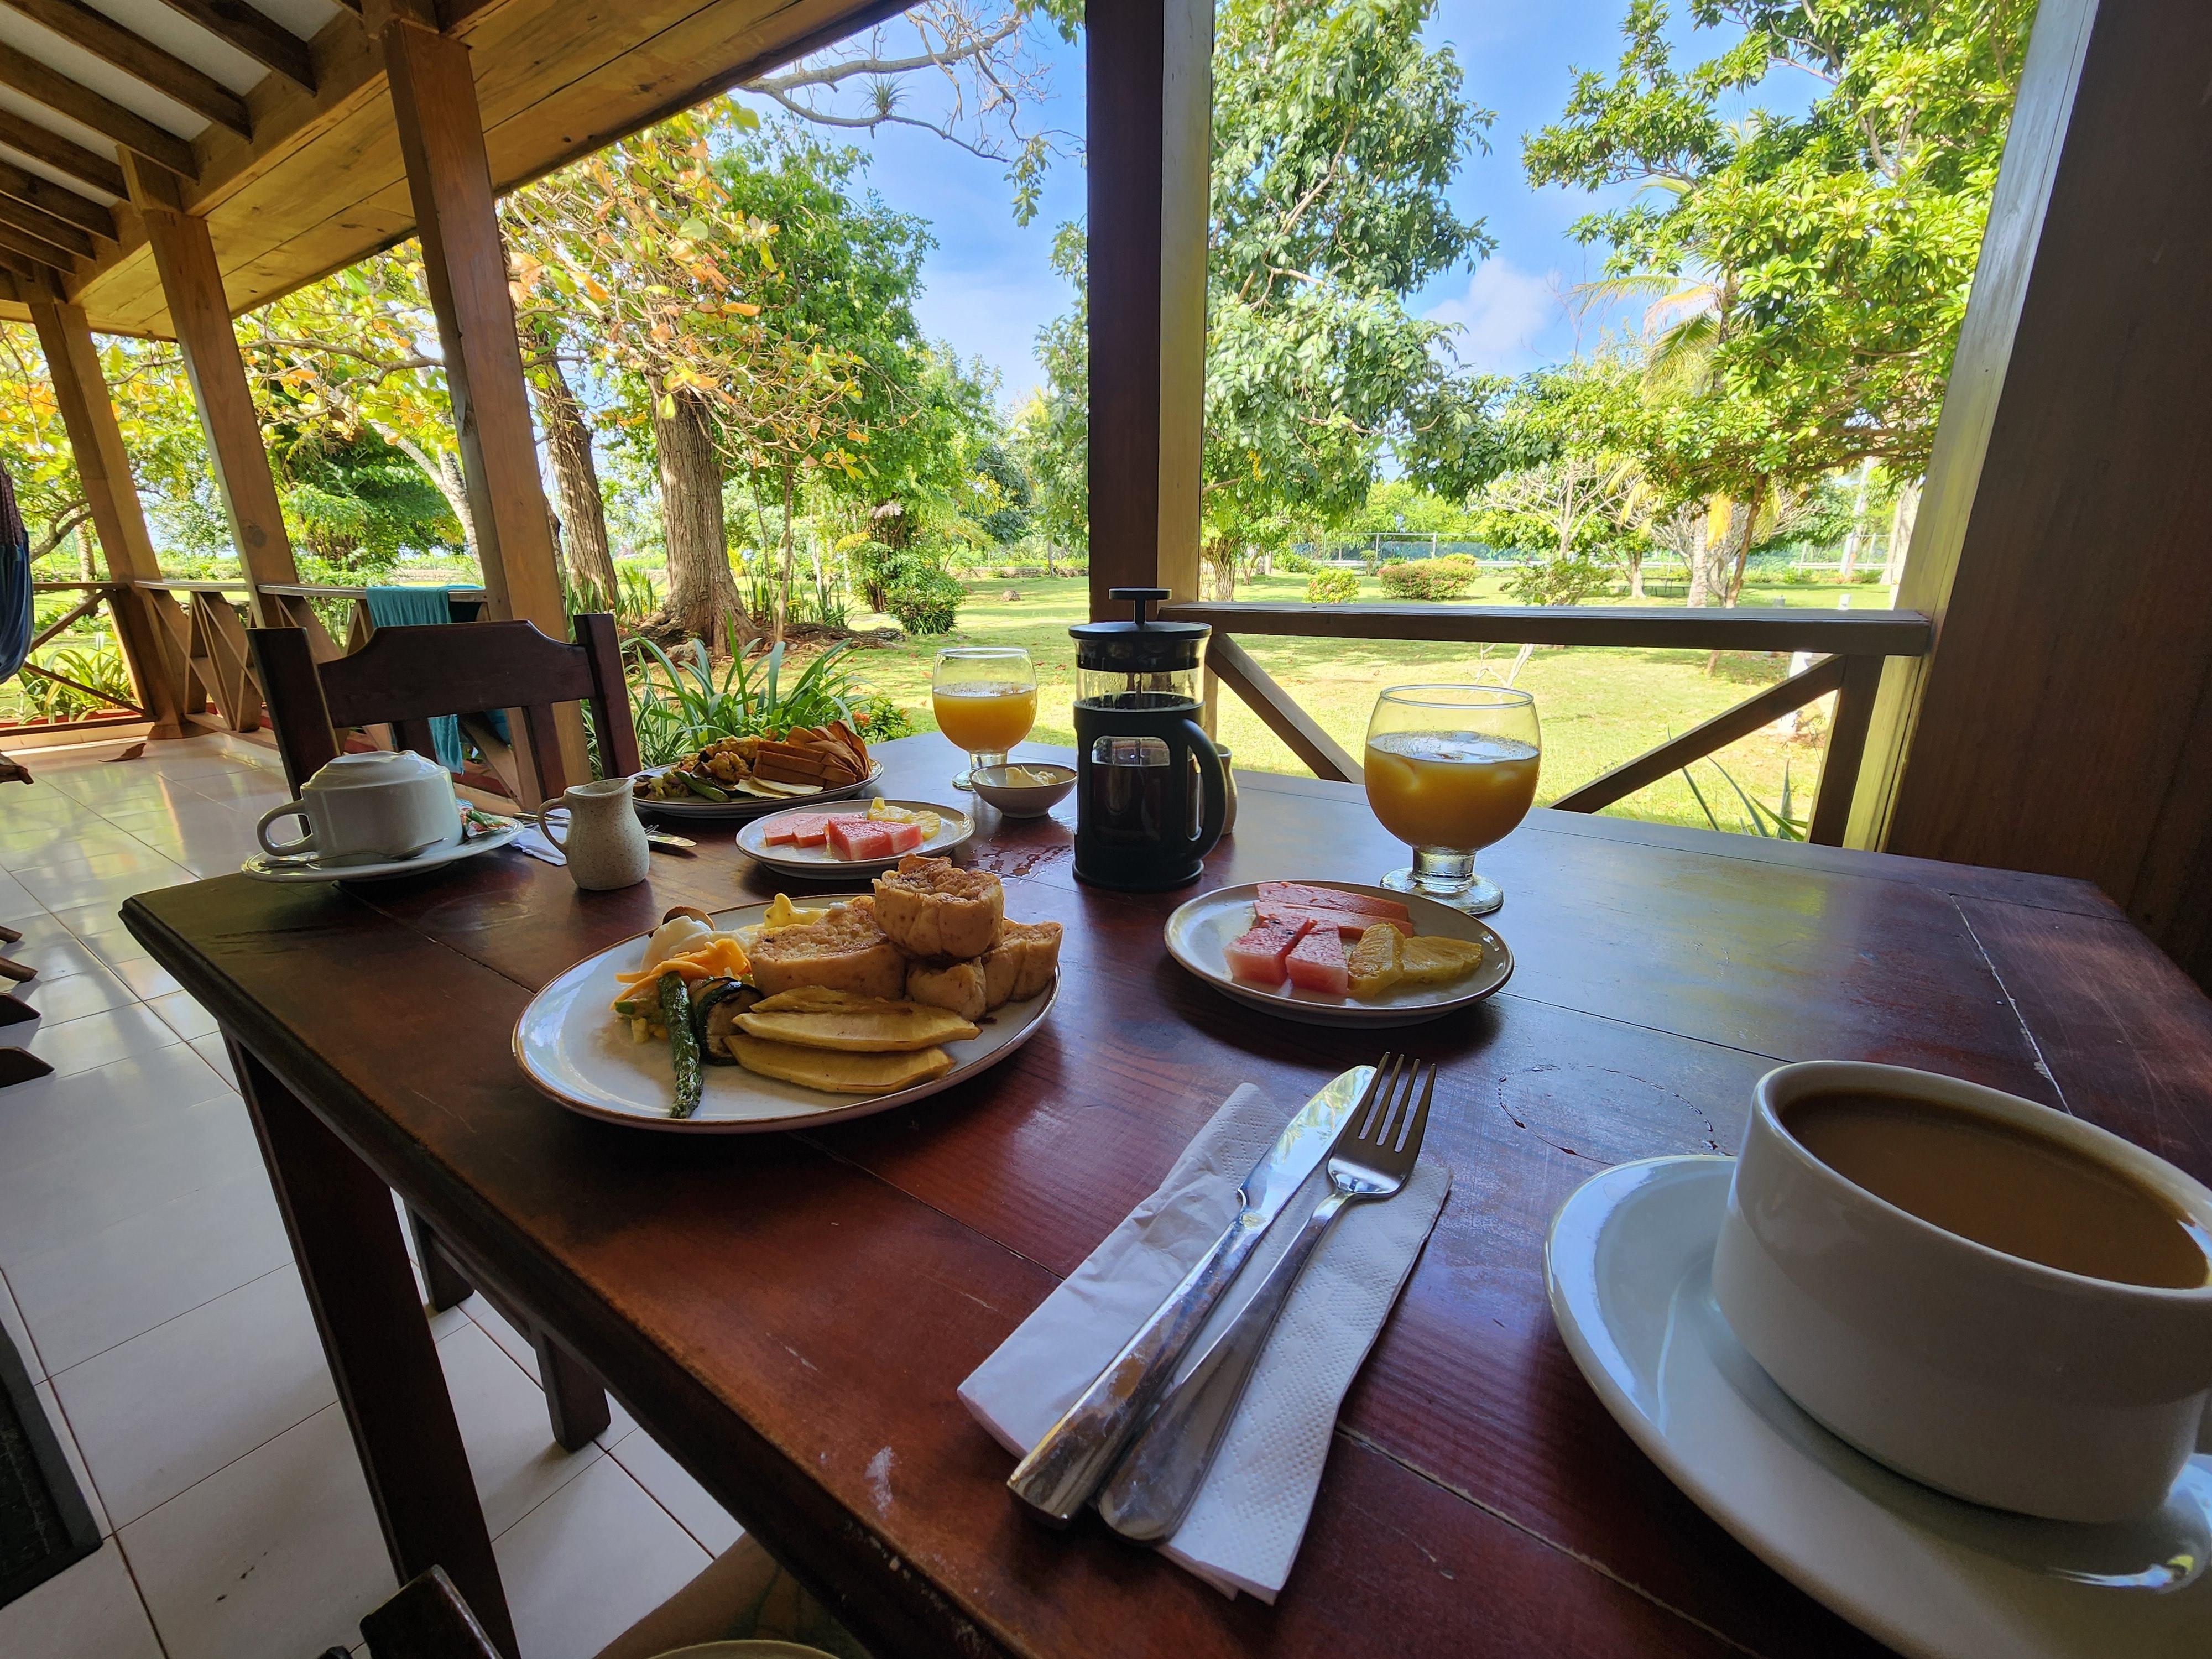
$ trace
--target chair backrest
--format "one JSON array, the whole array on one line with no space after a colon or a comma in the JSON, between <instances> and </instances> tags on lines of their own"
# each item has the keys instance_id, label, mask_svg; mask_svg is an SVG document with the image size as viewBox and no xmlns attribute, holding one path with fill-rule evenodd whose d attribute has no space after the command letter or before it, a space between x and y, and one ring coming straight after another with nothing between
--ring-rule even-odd
<instances>
[{"instance_id":1,"label":"chair backrest","mask_svg":"<svg viewBox=\"0 0 2212 1659\"><path fill-rule=\"evenodd\" d=\"M574 617L577 644L553 641L528 621L380 627L359 652L316 665L305 631L291 627L247 630L264 702L294 789L340 752L339 729L388 723L402 746L435 759L429 720L436 716L520 708L524 729L515 735L516 747L528 749L544 796L556 797L568 784L551 714L556 703L577 702L591 708L603 765L610 777L637 771L639 757L613 617L598 612Z\"/></svg>"}]
</instances>

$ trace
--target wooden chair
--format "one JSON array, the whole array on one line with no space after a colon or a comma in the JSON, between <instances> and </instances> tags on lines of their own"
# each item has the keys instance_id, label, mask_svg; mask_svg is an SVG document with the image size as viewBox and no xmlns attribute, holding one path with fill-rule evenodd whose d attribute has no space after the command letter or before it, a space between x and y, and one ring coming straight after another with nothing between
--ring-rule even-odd
<instances>
[{"instance_id":1,"label":"wooden chair","mask_svg":"<svg viewBox=\"0 0 2212 1659\"><path fill-rule=\"evenodd\" d=\"M613 617L595 613L575 617L576 644L555 641L527 621L382 627L355 653L317 665L304 630L292 627L246 630L264 702L294 790L343 750L340 731L389 725L402 746L435 759L429 723L433 716L495 709L520 709L518 746L527 747L546 798L556 797L568 783L555 735L553 705L574 701L588 706L608 776L638 770L638 753ZM537 1356L554 1437L565 1449L578 1450L611 1422L604 1387L512 1296L410 1210L406 1214L433 1310L443 1310L478 1291L531 1342Z\"/></svg>"},{"instance_id":2,"label":"wooden chair","mask_svg":"<svg viewBox=\"0 0 2212 1659\"><path fill-rule=\"evenodd\" d=\"M381 627L358 652L317 665L304 630L289 628L247 629L260 686L289 781L295 789L343 750L339 731L390 725L400 746L435 759L429 724L434 716L519 708L523 727L515 742L529 752L544 795L555 798L569 782L561 760L553 721L553 705L574 701L589 707L607 776L636 772L639 758L613 617L599 612L575 617L576 644L551 640L527 621Z\"/></svg>"}]
</instances>

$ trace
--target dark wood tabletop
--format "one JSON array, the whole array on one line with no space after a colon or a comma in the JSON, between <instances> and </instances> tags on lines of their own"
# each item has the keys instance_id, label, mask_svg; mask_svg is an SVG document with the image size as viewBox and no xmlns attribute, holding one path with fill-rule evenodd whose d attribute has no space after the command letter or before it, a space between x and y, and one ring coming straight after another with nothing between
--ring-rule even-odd
<instances>
[{"instance_id":1,"label":"dark wood tabletop","mask_svg":"<svg viewBox=\"0 0 2212 1659\"><path fill-rule=\"evenodd\" d=\"M696 857L656 854L647 884L581 895L562 871L506 850L402 884L280 887L228 876L131 900L130 930L221 1022L233 1044L399 1568L444 1558L479 1599L489 1566L451 1424L384 1182L561 1335L650 1432L880 1654L1160 1655L1832 1656L1886 1652L1753 1559L1637 1451L1581 1380L1554 1328L1540 1283L1543 1231L1561 1200L1605 1165L1657 1154L1734 1151L1755 1079L1779 1060L1839 1057L1919 1065L2079 1114L2212 1180L2212 1005L2100 893L2075 882L1540 811L1480 862L1509 895L1494 921L1518 962L1505 991L1471 1012L1391 1038L1444 1066L1429 1143L1456 1174L1441 1221L1343 1410L1302 1554L1277 1605L1230 1600L1090 1522L1055 1534L1026 1521L1002 1486L1012 1462L957 1402L955 1387L1154 1185L1224 1097L1249 1079L1291 1106L1380 1046L1375 1036L1285 1023L1227 1002L1165 957L1161 923L1189 893L1131 896L1079 886L1072 877L1072 799L1048 821L981 820L964 859L1003 877L1009 917L1066 924L1060 999L1045 1029L1007 1064L913 1108L802 1135L672 1137L586 1120L532 1092L511 1057L513 1027L534 991L574 962L650 926L673 902L727 908L786 888L709 829ZM1243 773L1240 822L1207 862L1206 886L1284 877L1366 880L1405 860L1351 787ZM954 751L933 735L883 746L888 795L951 801Z\"/></svg>"}]
</instances>

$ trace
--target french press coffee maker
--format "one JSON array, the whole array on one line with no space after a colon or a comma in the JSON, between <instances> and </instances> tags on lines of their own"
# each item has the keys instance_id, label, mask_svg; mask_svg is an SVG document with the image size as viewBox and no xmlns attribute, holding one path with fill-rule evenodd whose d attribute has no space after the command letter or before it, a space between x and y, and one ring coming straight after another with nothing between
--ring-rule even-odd
<instances>
[{"instance_id":1,"label":"french press coffee maker","mask_svg":"<svg viewBox=\"0 0 2212 1659\"><path fill-rule=\"evenodd\" d=\"M1133 621L1095 622L1070 628L1077 644L1077 685L1073 714L1079 753L1074 873L1087 883L1126 890L1166 890L1194 881L1223 832L1226 810L1226 773L1217 749L1199 724L1200 657L1210 630L1205 624L1147 618L1147 605L1169 599L1167 589L1115 588L1109 599L1133 604Z\"/></svg>"}]
</instances>

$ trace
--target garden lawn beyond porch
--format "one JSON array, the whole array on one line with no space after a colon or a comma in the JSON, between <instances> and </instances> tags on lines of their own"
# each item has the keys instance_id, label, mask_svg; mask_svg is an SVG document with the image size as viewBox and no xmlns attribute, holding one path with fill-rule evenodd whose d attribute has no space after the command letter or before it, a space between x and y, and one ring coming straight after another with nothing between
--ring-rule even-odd
<instances>
[{"instance_id":1,"label":"garden lawn beyond porch","mask_svg":"<svg viewBox=\"0 0 2212 1659\"><path fill-rule=\"evenodd\" d=\"M1669 737L1680 734L1786 675L1786 655L1723 653L1708 673L1709 653L1683 650L1538 647L1515 682L1534 694L1543 726L1544 753L1539 803L1553 799ZM928 697L932 659L941 646L961 643L1024 646L1037 665L1041 702L1033 741L1072 746L1074 647L1066 629L1086 617L1085 578L967 581L968 597L953 634L854 653L857 673L915 714L918 728L934 729ZM1244 635L1240 641L1291 696L1356 757L1376 696L1384 686L1412 681L1500 680L1512 670L1517 647ZM1826 728L1826 698L1802 719L1806 735L1793 742L1765 728L1692 768L1697 787L1724 829L1747 828L1751 816L1719 768L1766 807L1779 807L1786 768L1794 819L1809 817ZM1226 687L1220 700L1218 734L1244 769L1307 775L1307 769ZM1679 774L1607 810L1614 814L1708 829L1711 822ZM1832 608L1843 590L1832 586L1747 586L1744 605ZM1303 602L1304 578L1283 576L1239 584L1239 600ZM1858 586L1848 590L1858 608L1887 608L1887 589ZM1505 604L1496 578L1485 577L1466 603ZM1362 603L1386 601L1372 578L1362 578ZM855 617L855 627L884 626L887 619Z\"/></svg>"}]
</instances>

